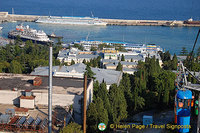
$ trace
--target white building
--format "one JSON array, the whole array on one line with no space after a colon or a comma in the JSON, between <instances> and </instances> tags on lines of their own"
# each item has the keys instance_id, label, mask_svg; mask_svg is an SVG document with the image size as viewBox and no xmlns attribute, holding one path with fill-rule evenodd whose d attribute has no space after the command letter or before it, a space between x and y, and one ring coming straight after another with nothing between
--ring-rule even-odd
<instances>
[{"instance_id":1,"label":"white building","mask_svg":"<svg viewBox=\"0 0 200 133\"><path fill-rule=\"evenodd\" d=\"M70 66L53 66L53 76L58 77L68 77L83 78L86 66L86 65L82 63L78 63ZM109 89L110 85L116 83L118 86L122 77L122 72L117 71L113 70L109 70L105 69L95 68L91 67L91 70L95 73L94 77L97 78L94 80L98 80L99 84L100 83L104 80L105 81L107 85L107 89ZM48 75L48 67L37 67L39 68L35 68L33 72L31 72L31 75L39 75L44 76Z\"/></svg>"},{"instance_id":2,"label":"white building","mask_svg":"<svg viewBox=\"0 0 200 133\"><path fill-rule=\"evenodd\" d=\"M39 86L33 86L33 84L29 81L31 81L37 76L24 75L20 74L16 74L0 73L0 82L1 86L0 95L0 104L10 104L19 105L20 103L20 107L30 108L34 105L38 106L42 105L44 106L48 106L48 77L46 76L41 76L42 80L42 84ZM68 106L73 105L73 108L75 117L75 121L81 124L82 122L82 108L83 90L83 86L84 80L81 78L71 78L57 77L53 77L52 98L52 105L53 107L58 106L65 108ZM93 92L93 81L92 79L88 79L87 90L87 105L92 102ZM33 102L31 96L21 96L21 91L25 91L26 90L32 90L32 92L34 96L34 100ZM16 92L15 90L14 92L12 88L17 88ZM31 98L31 101L28 101L27 97ZM26 97L25 99L23 98Z\"/></svg>"},{"instance_id":3,"label":"white building","mask_svg":"<svg viewBox=\"0 0 200 133\"><path fill-rule=\"evenodd\" d=\"M66 49L60 50L58 55L57 59L61 61L59 62L64 62L69 64L70 65L72 60L76 63L82 63L84 59L87 61L89 61L94 58L97 58L98 56L99 55L94 52L90 51L91 52L85 51L81 51L76 48L72 48L70 49Z\"/></svg>"}]
</instances>

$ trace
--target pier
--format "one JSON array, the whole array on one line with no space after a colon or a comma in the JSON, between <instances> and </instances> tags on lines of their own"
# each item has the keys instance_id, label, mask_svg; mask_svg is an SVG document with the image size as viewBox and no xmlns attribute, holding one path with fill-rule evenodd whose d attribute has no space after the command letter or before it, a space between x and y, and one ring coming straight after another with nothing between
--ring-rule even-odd
<instances>
[{"instance_id":1,"label":"pier","mask_svg":"<svg viewBox=\"0 0 200 133\"><path fill-rule=\"evenodd\" d=\"M128 26L167 26L171 27L184 26L195 26L200 27L200 20L199 23L197 24L185 24L184 21L179 21L173 20L175 21L169 20L134 20L116 19L99 19L103 21L103 22L107 22L107 25L111 25ZM0 23L3 22L23 21L31 22L35 22L40 16L36 15L22 15L12 14L8 14L8 12L0 12Z\"/></svg>"},{"instance_id":2,"label":"pier","mask_svg":"<svg viewBox=\"0 0 200 133\"><path fill-rule=\"evenodd\" d=\"M39 18L41 16L31 15L22 15L12 14L8 14L8 12L0 12L0 23L3 22L9 22L18 21L22 21L33 22Z\"/></svg>"}]
</instances>

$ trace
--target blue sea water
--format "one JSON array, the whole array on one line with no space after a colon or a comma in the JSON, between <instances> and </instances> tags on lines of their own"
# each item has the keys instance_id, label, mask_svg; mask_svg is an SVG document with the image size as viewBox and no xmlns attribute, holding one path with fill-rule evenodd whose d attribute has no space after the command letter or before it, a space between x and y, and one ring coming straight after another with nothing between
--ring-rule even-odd
<instances>
[{"instance_id":1,"label":"blue sea water","mask_svg":"<svg viewBox=\"0 0 200 133\"><path fill-rule=\"evenodd\" d=\"M54 16L91 16L91 12L96 16L102 18L111 18L130 19L171 20L185 20L191 17L195 20L200 20L200 0L56 0L58 1L52 0L45 1L39 0L5 0L0 0L0 11L7 11L11 13L13 7L16 14L48 15ZM191 50L197 34L199 27L172 27L150 26L82 26L60 25L41 24L26 22L24 22L24 25L28 24L32 28L44 30L46 33L50 34L53 32L64 37L63 42L69 42L77 40L85 39L89 33L89 40L116 41L123 41L133 43L154 43L159 45L166 50L169 50L172 54L174 53L179 54L182 47L186 47L189 51ZM11 30L16 28L17 23L4 23L0 25L4 27L3 32L0 32L0 36L7 37L7 33ZM200 46L200 41L197 42L197 47Z\"/></svg>"},{"instance_id":2,"label":"blue sea water","mask_svg":"<svg viewBox=\"0 0 200 133\"><path fill-rule=\"evenodd\" d=\"M67 16L91 16L91 11L96 16L103 18L110 18L131 19L151 19L164 20L162 19L169 20L185 20L191 17L195 19L200 19L199 12L200 14L200 0L55 0L0 0L0 11L9 11L11 14L13 8L16 14L32 14L36 15Z\"/></svg>"}]
</instances>

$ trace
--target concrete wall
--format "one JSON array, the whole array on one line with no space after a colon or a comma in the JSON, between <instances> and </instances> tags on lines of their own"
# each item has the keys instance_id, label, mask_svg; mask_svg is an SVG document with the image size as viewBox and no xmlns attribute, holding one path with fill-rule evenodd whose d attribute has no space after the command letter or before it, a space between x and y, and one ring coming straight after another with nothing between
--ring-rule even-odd
<instances>
[{"instance_id":1,"label":"concrete wall","mask_svg":"<svg viewBox=\"0 0 200 133\"><path fill-rule=\"evenodd\" d=\"M16 91L4 90L0 90L0 103L3 104L19 104L19 99L18 98L21 94L21 92Z\"/></svg>"},{"instance_id":2,"label":"concrete wall","mask_svg":"<svg viewBox=\"0 0 200 133\"><path fill-rule=\"evenodd\" d=\"M34 109L34 105L35 105L34 99L20 99L20 107L28 108L33 109Z\"/></svg>"}]
</instances>

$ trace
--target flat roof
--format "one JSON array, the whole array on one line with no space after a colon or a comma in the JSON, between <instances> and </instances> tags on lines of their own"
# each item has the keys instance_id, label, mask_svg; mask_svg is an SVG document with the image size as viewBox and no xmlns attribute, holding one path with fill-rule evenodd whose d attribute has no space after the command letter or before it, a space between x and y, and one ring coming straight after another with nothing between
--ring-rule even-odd
<instances>
[{"instance_id":1,"label":"flat roof","mask_svg":"<svg viewBox=\"0 0 200 133\"><path fill-rule=\"evenodd\" d=\"M15 88L17 88L17 90L33 90L34 92L40 90L44 90L44 92L47 92L48 84L48 76L36 76L19 74L1 73L0 74L0 90L12 90ZM79 78L75 78L57 77L53 77L52 83L53 85L53 93L61 93L61 94L65 92L66 95L66 92L70 94L80 95L81 94L83 90L83 86L84 80ZM33 79L36 77L41 77L42 79L42 84L39 86L33 86Z\"/></svg>"}]
</instances>

